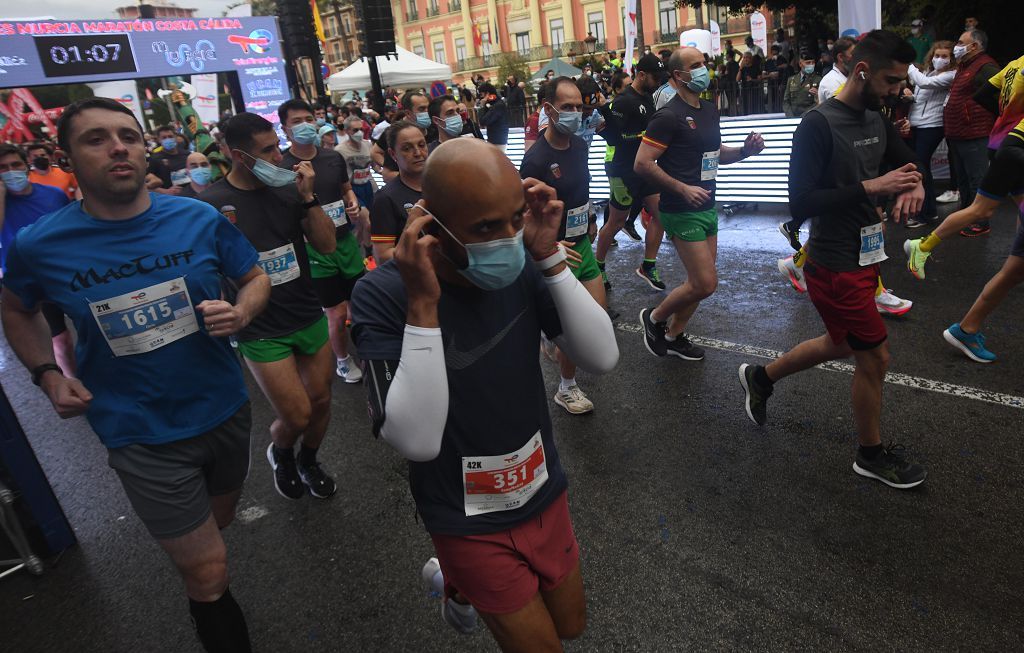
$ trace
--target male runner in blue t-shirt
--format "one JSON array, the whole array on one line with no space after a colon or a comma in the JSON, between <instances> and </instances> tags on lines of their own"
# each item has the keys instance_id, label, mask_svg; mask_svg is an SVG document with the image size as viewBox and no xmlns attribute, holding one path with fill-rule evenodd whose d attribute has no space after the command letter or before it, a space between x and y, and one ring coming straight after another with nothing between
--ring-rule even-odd
<instances>
[{"instance_id":1,"label":"male runner in blue t-shirt","mask_svg":"<svg viewBox=\"0 0 1024 653\"><path fill-rule=\"evenodd\" d=\"M247 239L211 206L194 200L150 193L145 189L146 157L142 129L129 109L109 98L90 98L66 107L58 128L58 140L80 182L84 198L20 231L11 244L2 302L3 329L12 348L63 419L84 414L104 445L135 511L183 576L197 633L207 651L243 652L251 650L244 616L228 589L225 545L218 530L230 524L249 466L251 416L241 368L226 338L248 325L267 303L271 285ZM71 318L80 337L77 355L80 380L65 377L56 363L38 306L44 301L53 302ZM221 300L221 276L234 280L240 289L233 304Z\"/></svg>"}]
</instances>

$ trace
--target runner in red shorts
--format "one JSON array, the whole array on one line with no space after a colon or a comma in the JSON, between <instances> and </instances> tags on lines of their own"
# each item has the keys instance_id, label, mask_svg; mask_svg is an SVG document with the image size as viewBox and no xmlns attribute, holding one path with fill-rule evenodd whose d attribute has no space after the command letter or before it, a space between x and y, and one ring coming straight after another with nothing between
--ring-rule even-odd
<instances>
[{"instance_id":1,"label":"runner in red shorts","mask_svg":"<svg viewBox=\"0 0 1024 653\"><path fill-rule=\"evenodd\" d=\"M739 367L740 382L744 390L746 415L759 426L766 422L766 404L777 380L828 361L853 356L855 365L851 399L859 444L853 468L856 473L900 489L914 488L925 480L926 469L910 461L900 445L882 446L880 428L882 388L889 360L886 329L875 305L878 263L886 259L883 227L874 209L874 197L896 194L894 216L917 214L925 196L913 153L903 143L893 126L878 113L884 98L896 96L915 50L893 32L872 30L854 50L851 73L841 93L806 113L794 136L789 183L791 213L798 219L813 217L805 274L810 297L825 325L827 334L804 342L765 367L745 364ZM883 162L892 172L878 176Z\"/></svg>"},{"instance_id":2,"label":"runner in red shorts","mask_svg":"<svg viewBox=\"0 0 1024 653\"><path fill-rule=\"evenodd\" d=\"M552 188L532 178L523 179L501 151L477 139L456 139L440 145L429 158L423 178L423 198L411 212L392 259L357 283L352 300L353 334L363 361L374 431L409 460L409 480L418 511L438 553L424 568L424 578L443 594L442 615L460 633L473 630L478 612L504 651L561 651L561 640L579 636L585 627L586 613L578 550L568 510L566 476L559 461L538 354L542 331L584 371L610 372L619 358L614 332L607 314L565 265L566 253L556 244L565 209Z\"/></svg>"}]
</instances>

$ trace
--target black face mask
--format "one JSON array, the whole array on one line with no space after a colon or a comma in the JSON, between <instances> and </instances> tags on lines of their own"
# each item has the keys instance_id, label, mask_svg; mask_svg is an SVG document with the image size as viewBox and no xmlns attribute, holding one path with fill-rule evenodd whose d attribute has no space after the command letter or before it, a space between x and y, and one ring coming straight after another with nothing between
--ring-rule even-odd
<instances>
[{"instance_id":1,"label":"black face mask","mask_svg":"<svg viewBox=\"0 0 1024 653\"><path fill-rule=\"evenodd\" d=\"M50 160L45 157L37 157L32 160L33 167L40 171L44 171L50 169Z\"/></svg>"}]
</instances>

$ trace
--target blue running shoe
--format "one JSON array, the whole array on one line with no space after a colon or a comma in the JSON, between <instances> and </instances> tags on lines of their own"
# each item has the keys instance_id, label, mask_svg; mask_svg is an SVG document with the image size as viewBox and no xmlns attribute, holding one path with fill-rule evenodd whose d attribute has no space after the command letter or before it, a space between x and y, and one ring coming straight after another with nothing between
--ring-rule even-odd
<instances>
[{"instance_id":1,"label":"blue running shoe","mask_svg":"<svg viewBox=\"0 0 1024 653\"><path fill-rule=\"evenodd\" d=\"M943 337L947 342L960 350L971 359L980 363L990 363L996 360L996 355L985 348L985 336L981 333L969 334L962 330L958 322L943 332Z\"/></svg>"}]
</instances>

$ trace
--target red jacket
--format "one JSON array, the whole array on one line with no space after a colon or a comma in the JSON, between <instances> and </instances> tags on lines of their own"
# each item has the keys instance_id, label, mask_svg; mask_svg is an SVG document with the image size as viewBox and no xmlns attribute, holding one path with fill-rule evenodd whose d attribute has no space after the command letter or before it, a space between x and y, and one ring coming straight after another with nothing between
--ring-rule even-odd
<instances>
[{"instance_id":1,"label":"red jacket","mask_svg":"<svg viewBox=\"0 0 1024 653\"><path fill-rule=\"evenodd\" d=\"M987 83L987 80L975 80L982 67L988 64L999 67L996 61L987 54L982 53L957 70L944 110L944 121L945 135L947 139L968 139L987 138L994 125L995 116L971 99L979 83Z\"/></svg>"}]
</instances>

